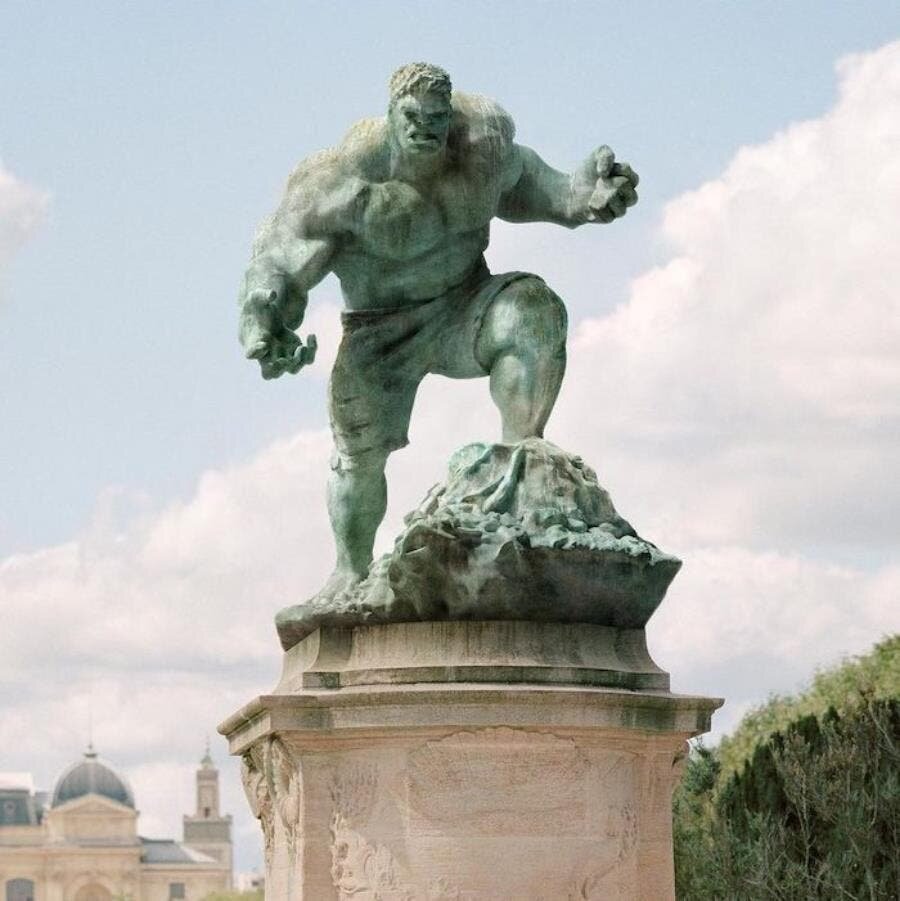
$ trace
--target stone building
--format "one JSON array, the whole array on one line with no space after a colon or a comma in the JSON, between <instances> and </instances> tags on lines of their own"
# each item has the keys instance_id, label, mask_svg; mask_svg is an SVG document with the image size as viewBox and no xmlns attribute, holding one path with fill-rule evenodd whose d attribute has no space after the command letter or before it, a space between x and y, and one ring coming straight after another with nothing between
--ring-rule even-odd
<instances>
[{"instance_id":1,"label":"stone building","mask_svg":"<svg viewBox=\"0 0 900 901\"><path fill-rule=\"evenodd\" d=\"M51 793L36 791L30 773L0 774L0 901L200 901L211 893L232 887L231 817L219 814L218 773L207 751L197 772L197 809L193 816L185 816L183 841L143 838L137 831L138 813L129 783L89 747L82 758L62 772Z\"/></svg>"}]
</instances>

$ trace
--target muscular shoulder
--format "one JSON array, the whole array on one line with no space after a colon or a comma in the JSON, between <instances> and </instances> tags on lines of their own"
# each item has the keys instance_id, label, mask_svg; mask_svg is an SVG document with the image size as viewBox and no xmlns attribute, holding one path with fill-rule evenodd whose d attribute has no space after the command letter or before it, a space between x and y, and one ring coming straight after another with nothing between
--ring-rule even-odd
<instances>
[{"instance_id":1,"label":"muscular shoulder","mask_svg":"<svg viewBox=\"0 0 900 901\"><path fill-rule=\"evenodd\" d=\"M288 179L283 204L302 233L312 236L332 233L342 230L342 222L368 183L377 178L377 170L383 163L385 140L385 123L383 119L365 119L354 124L338 145L309 156L297 165Z\"/></svg>"},{"instance_id":2,"label":"muscular shoulder","mask_svg":"<svg viewBox=\"0 0 900 901\"><path fill-rule=\"evenodd\" d=\"M341 181L356 177L378 177L373 170L383 163L386 141L386 122L383 117L360 120L351 127L338 144L311 156L299 163L289 178L288 190L300 189L317 191L328 191Z\"/></svg>"},{"instance_id":3,"label":"muscular shoulder","mask_svg":"<svg viewBox=\"0 0 900 901\"><path fill-rule=\"evenodd\" d=\"M449 139L452 147L462 159L493 166L503 167L514 149L515 126L512 118L497 102L483 96L454 91L452 101L454 115Z\"/></svg>"}]
</instances>

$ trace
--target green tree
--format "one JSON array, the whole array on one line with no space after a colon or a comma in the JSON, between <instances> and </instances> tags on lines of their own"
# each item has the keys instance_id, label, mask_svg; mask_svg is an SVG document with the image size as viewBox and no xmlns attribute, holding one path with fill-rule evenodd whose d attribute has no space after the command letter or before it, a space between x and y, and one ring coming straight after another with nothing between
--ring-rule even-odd
<instances>
[{"instance_id":1,"label":"green tree","mask_svg":"<svg viewBox=\"0 0 900 901\"><path fill-rule=\"evenodd\" d=\"M723 777L739 771L752 756L756 748L777 732L783 731L792 723L806 716L823 717L831 707L840 715L859 706L867 700L900 698L900 634L884 638L866 655L848 659L837 667L816 673L809 688L795 696L774 695L767 702L746 715L732 734L722 739L719 748L719 756Z\"/></svg>"},{"instance_id":2,"label":"green tree","mask_svg":"<svg viewBox=\"0 0 900 901\"><path fill-rule=\"evenodd\" d=\"M796 698L777 698L744 719L729 744L713 750L700 746L693 750L674 800L674 834L677 896L682 900L728 899L868 899L874 901L900 898L900 641L896 637L880 643L872 653L817 676L808 692Z\"/></svg>"}]
</instances>

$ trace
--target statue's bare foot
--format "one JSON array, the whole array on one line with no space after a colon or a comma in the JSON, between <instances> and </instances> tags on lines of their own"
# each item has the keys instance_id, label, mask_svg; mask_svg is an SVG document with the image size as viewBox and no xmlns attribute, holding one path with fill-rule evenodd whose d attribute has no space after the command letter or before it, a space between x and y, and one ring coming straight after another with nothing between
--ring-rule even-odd
<instances>
[{"instance_id":1,"label":"statue's bare foot","mask_svg":"<svg viewBox=\"0 0 900 901\"><path fill-rule=\"evenodd\" d=\"M305 603L289 606L279 611L275 618L276 626L283 648L287 650L319 627L320 621L327 620L333 624L339 624L342 610L350 599L353 588L361 583L367 574L337 567L327 581L323 588ZM348 609L344 613L354 622L353 605L348 605Z\"/></svg>"},{"instance_id":2,"label":"statue's bare foot","mask_svg":"<svg viewBox=\"0 0 900 901\"><path fill-rule=\"evenodd\" d=\"M328 578L325 584L315 597L315 601L333 600L348 592L363 581L368 572L360 573L354 570L337 567Z\"/></svg>"}]
</instances>

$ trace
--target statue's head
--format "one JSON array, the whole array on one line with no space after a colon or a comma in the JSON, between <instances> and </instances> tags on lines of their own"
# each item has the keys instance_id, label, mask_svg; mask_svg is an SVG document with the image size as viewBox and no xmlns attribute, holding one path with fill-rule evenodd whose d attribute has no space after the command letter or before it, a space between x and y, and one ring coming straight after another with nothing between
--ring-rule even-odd
<instances>
[{"instance_id":1,"label":"statue's head","mask_svg":"<svg viewBox=\"0 0 900 901\"><path fill-rule=\"evenodd\" d=\"M451 83L449 75L442 68L426 63L410 63L398 69L392 76L389 83L390 97L388 112L388 120L394 141L401 151L413 154L430 154L442 151L446 145L451 119Z\"/></svg>"}]
</instances>

